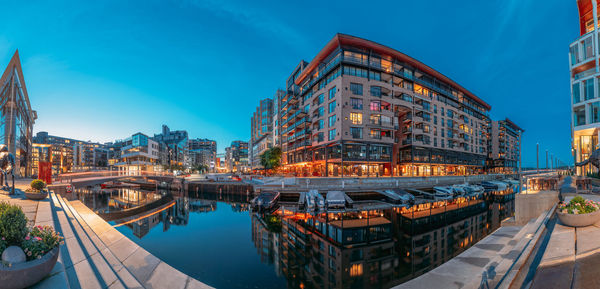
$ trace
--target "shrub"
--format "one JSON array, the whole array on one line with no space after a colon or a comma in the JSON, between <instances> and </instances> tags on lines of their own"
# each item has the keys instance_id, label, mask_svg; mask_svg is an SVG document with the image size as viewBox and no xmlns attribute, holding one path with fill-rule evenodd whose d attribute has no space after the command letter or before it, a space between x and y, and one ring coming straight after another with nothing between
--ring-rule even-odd
<instances>
[{"instance_id":1,"label":"shrub","mask_svg":"<svg viewBox=\"0 0 600 289\"><path fill-rule=\"evenodd\" d=\"M567 204L563 203L559 205L559 209L562 213L575 214L583 214L595 212L599 209L599 203L589 200L587 200L580 196L576 196Z\"/></svg>"},{"instance_id":2,"label":"shrub","mask_svg":"<svg viewBox=\"0 0 600 289\"><path fill-rule=\"evenodd\" d=\"M39 190L37 191L44 189L46 187L46 183L42 180L38 179L36 179L32 181L30 185L32 189Z\"/></svg>"},{"instance_id":3,"label":"shrub","mask_svg":"<svg viewBox=\"0 0 600 289\"><path fill-rule=\"evenodd\" d=\"M27 235L27 219L20 207L16 205L5 204L0 204L0 234L5 240L7 246L15 245L19 246Z\"/></svg>"},{"instance_id":4,"label":"shrub","mask_svg":"<svg viewBox=\"0 0 600 289\"><path fill-rule=\"evenodd\" d=\"M7 245L4 239L4 237L0 237L0 257L1 255L5 249L6 249Z\"/></svg>"},{"instance_id":5,"label":"shrub","mask_svg":"<svg viewBox=\"0 0 600 289\"><path fill-rule=\"evenodd\" d=\"M51 250L56 247L62 242L63 238L49 226L34 226L29 232L22 244L22 247L26 255L28 261L42 258L43 255L47 253Z\"/></svg>"}]
</instances>

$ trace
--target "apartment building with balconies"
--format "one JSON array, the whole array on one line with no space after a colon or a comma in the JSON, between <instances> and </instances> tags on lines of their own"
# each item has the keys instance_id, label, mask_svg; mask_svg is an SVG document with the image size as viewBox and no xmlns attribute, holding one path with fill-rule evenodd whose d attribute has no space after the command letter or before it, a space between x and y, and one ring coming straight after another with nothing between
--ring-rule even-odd
<instances>
[{"instance_id":1,"label":"apartment building with balconies","mask_svg":"<svg viewBox=\"0 0 600 289\"><path fill-rule=\"evenodd\" d=\"M120 172L126 175L140 175L146 172L162 171L162 167L159 161L159 151L160 147L158 142L150 138L146 135L142 133L137 133L120 142L122 146L120 148L120 155L118 161L114 165L118 170Z\"/></svg>"},{"instance_id":2,"label":"apartment building with balconies","mask_svg":"<svg viewBox=\"0 0 600 289\"><path fill-rule=\"evenodd\" d=\"M600 133L600 83L598 30L594 27L599 27L598 10L597 0L577 0L579 13L580 35L569 47L569 62L570 70L572 126L572 150L575 162L580 162L588 158L598 146L598 137ZM583 175L598 170L589 164L582 167L577 167L577 175Z\"/></svg>"},{"instance_id":3,"label":"apartment building with balconies","mask_svg":"<svg viewBox=\"0 0 600 289\"><path fill-rule=\"evenodd\" d=\"M490 124L490 145L488 151L488 159L486 167L488 172L497 173L514 173L518 172L518 165L520 160L521 136L524 130L507 118L505 120L491 121Z\"/></svg>"},{"instance_id":4,"label":"apartment building with balconies","mask_svg":"<svg viewBox=\"0 0 600 289\"><path fill-rule=\"evenodd\" d=\"M256 109L251 118L251 136L249 146L249 164L252 169L259 169L263 167L260 164L260 155L273 146L273 135L274 100L270 98L261 99Z\"/></svg>"},{"instance_id":5,"label":"apartment building with balconies","mask_svg":"<svg viewBox=\"0 0 600 289\"><path fill-rule=\"evenodd\" d=\"M280 133L283 155L284 172L304 176L412 176L474 174L483 172L488 150L489 130L488 126L490 105L452 80L422 63L398 51L374 42L349 35L337 34L317 55L310 63L302 61L288 78L286 95L282 98L279 112L281 125Z\"/></svg>"}]
</instances>

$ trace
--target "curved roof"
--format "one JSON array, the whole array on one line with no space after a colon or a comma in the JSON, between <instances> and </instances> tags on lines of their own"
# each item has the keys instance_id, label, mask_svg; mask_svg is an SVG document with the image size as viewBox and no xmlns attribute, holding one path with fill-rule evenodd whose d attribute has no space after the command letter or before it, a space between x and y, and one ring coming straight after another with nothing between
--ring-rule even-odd
<instances>
[{"instance_id":1,"label":"curved roof","mask_svg":"<svg viewBox=\"0 0 600 289\"><path fill-rule=\"evenodd\" d=\"M358 47L372 50L382 55L391 56L401 61L405 62L434 77L442 81L466 95L490 111L491 106L463 87L449 78L421 62L411 57L396 50L372 41L349 35L339 33L332 39L326 45L308 65L303 71L301 75L296 80L296 84L298 85L317 68L319 64L338 47L344 45Z\"/></svg>"}]
</instances>

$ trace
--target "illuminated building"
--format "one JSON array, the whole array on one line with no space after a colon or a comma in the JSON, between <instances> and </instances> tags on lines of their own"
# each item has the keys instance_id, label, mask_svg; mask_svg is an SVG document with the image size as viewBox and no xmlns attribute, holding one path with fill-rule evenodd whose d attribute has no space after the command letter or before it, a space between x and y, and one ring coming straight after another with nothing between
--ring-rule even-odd
<instances>
[{"instance_id":1,"label":"illuminated building","mask_svg":"<svg viewBox=\"0 0 600 289\"><path fill-rule=\"evenodd\" d=\"M226 148L225 159L225 164L229 172L244 172L248 171L249 167L248 150L248 142L239 140L235 141L232 141L231 146Z\"/></svg>"},{"instance_id":2,"label":"illuminated building","mask_svg":"<svg viewBox=\"0 0 600 289\"><path fill-rule=\"evenodd\" d=\"M210 172L215 171L217 164L216 166L217 145L216 141L207 139L189 139L188 142L187 148L190 158L190 163L193 167L202 164L206 166Z\"/></svg>"},{"instance_id":3,"label":"illuminated building","mask_svg":"<svg viewBox=\"0 0 600 289\"><path fill-rule=\"evenodd\" d=\"M32 134L34 122L37 118L37 112L32 110L23 74L18 51L16 51L9 62L0 79L0 143L4 144L8 147L8 151L15 156L15 162L14 173L18 176L29 176L33 174L31 159L32 159Z\"/></svg>"},{"instance_id":4,"label":"illuminated building","mask_svg":"<svg viewBox=\"0 0 600 289\"><path fill-rule=\"evenodd\" d=\"M575 162L580 162L587 159L598 146L598 137L600 133L600 84L598 80L600 76L598 48L598 33L595 27L599 27L598 18L593 16L598 14L597 0L577 0L579 13L580 27L580 36L569 46L569 58L572 105L572 146ZM589 164L583 167L577 167L577 174L581 175L598 170Z\"/></svg>"},{"instance_id":5,"label":"illuminated building","mask_svg":"<svg viewBox=\"0 0 600 289\"><path fill-rule=\"evenodd\" d=\"M109 150L106 145L97 143L50 135L46 132L38 132L33 139L34 152L40 156L34 158L32 166L33 169L32 174L37 174L37 159L40 158L52 163L52 170L54 174L89 170L107 168L109 164ZM46 150L49 156L44 156Z\"/></svg>"},{"instance_id":6,"label":"illuminated building","mask_svg":"<svg viewBox=\"0 0 600 289\"><path fill-rule=\"evenodd\" d=\"M461 175L482 173L488 153L489 130L488 126L490 105L452 80L424 64L398 51L374 42L349 35L337 34L316 56L310 63L301 62L287 80L286 93L280 100L279 111L281 145L283 153L284 172L302 176L402 176Z\"/></svg>"},{"instance_id":7,"label":"illuminated building","mask_svg":"<svg viewBox=\"0 0 600 289\"><path fill-rule=\"evenodd\" d=\"M513 122L507 118L508 119L491 122L490 129L490 134L491 138L488 161L487 171L495 173L514 173L518 172L518 163L520 160L520 145L521 135L524 131Z\"/></svg>"},{"instance_id":8,"label":"illuminated building","mask_svg":"<svg viewBox=\"0 0 600 289\"><path fill-rule=\"evenodd\" d=\"M249 162L251 169L258 169L263 167L260 164L260 155L273 146L273 140L272 136L273 130L273 100L269 98L261 100L251 118L251 137L249 145Z\"/></svg>"},{"instance_id":9,"label":"illuminated building","mask_svg":"<svg viewBox=\"0 0 600 289\"><path fill-rule=\"evenodd\" d=\"M120 155L118 160L113 165L121 172L128 175L137 175L145 171L162 171L162 167L159 161L159 143L150 138L144 134L140 133L136 133L129 138L121 142L122 146L120 149Z\"/></svg>"},{"instance_id":10,"label":"illuminated building","mask_svg":"<svg viewBox=\"0 0 600 289\"><path fill-rule=\"evenodd\" d=\"M153 140L165 146L165 148L160 150L165 152L163 156L161 156L161 163L165 164L182 166L189 165L189 154L187 153L188 135L187 131L183 130L171 131L167 125L162 125L162 134L154 134Z\"/></svg>"}]
</instances>

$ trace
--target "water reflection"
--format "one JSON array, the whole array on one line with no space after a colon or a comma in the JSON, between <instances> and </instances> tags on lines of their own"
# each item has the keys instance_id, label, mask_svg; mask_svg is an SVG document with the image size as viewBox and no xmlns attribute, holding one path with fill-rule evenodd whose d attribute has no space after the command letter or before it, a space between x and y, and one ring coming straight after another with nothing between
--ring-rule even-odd
<instances>
[{"instance_id":1,"label":"water reflection","mask_svg":"<svg viewBox=\"0 0 600 289\"><path fill-rule=\"evenodd\" d=\"M487 194L481 198L463 198L448 202L418 203L411 207L394 206L374 201L359 201L351 211L309 214L299 212L288 206L268 214L250 212L250 196L243 194L176 193L166 191L143 191L138 189L124 188L94 192L81 190L74 193L70 198L80 200L127 235L126 229L134 236L133 240L174 267L217 288L242 288L256 286L263 288L317 288L388 288L411 279L436 267L456 256L499 227L502 220L514 214L514 188ZM174 254L176 247L185 247L193 254ZM244 270L228 270L234 263L244 264ZM240 228L250 229L239 238ZM211 258L216 250L220 258ZM251 247L246 244L251 237Z\"/></svg>"}]
</instances>

